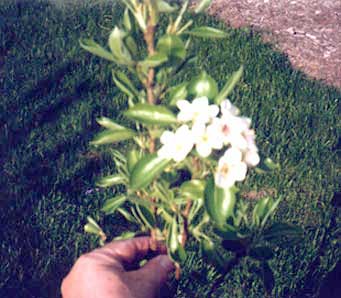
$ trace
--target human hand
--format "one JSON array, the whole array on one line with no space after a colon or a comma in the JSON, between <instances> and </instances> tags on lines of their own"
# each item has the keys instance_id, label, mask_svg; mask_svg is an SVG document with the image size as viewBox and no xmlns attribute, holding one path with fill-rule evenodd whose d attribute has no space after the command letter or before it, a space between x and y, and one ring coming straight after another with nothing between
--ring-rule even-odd
<instances>
[{"instance_id":1,"label":"human hand","mask_svg":"<svg viewBox=\"0 0 341 298\"><path fill-rule=\"evenodd\" d=\"M160 246L157 252L161 254L149 261L142 267L137 270L127 271L126 267L136 261L140 260L150 252L152 242L150 237L139 237L135 239L115 241L91 252L83 255L78 259L68 275L64 278L61 288L63 298L147 298L158 297L160 293L160 288L166 281L169 273L174 270L174 265L166 254L166 246Z\"/></svg>"}]
</instances>

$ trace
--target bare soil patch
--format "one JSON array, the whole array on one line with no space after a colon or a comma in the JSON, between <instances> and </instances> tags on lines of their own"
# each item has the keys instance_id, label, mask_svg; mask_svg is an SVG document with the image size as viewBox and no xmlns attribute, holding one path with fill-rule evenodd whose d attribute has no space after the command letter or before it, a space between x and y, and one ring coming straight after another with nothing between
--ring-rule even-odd
<instances>
[{"instance_id":1,"label":"bare soil patch","mask_svg":"<svg viewBox=\"0 0 341 298\"><path fill-rule=\"evenodd\" d=\"M279 50L287 54L293 66L294 67L303 71L309 76L323 81L328 84L341 88L341 1L337 0L214 0L209 10L210 14L217 17L233 27L237 27L250 26L261 33L265 41L270 41Z\"/></svg>"}]
</instances>

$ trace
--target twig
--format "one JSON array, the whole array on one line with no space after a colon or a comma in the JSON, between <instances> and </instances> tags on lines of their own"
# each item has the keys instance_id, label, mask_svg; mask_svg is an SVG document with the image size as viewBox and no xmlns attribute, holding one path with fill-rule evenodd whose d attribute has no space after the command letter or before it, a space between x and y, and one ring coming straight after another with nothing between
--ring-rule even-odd
<instances>
[{"instance_id":1,"label":"twig","mask_svg":"<svg viewBox=\"0 0 341 298\"><path fill-rule=\"evenodd\" d=\"M144 34L144 38L147 45L148 54L151 56L155 53L154 42L155 26L151 24L151 20L149 19L148 23L147 28ZM148 73L147 79L145 83L147 91L147 99L150 104L154 104L155 100L153 86L154 88L154 81L155 71L153 68L149 68Z\"/></svg>"},{"instance_id":2,"label":"twig","mask_svg":"<svg viewBox=\"0 0 341 298\"><path fill-rule=\"evenodd\" d=\"M182 247L184 247L186 243L188 236L188 216L192 205L192 201L190 200L188 200L186 204L185 209L182 214L184 219L184 221L183 228L184 228L181 239L181 243Z\"/></svg>"}]
</instances>

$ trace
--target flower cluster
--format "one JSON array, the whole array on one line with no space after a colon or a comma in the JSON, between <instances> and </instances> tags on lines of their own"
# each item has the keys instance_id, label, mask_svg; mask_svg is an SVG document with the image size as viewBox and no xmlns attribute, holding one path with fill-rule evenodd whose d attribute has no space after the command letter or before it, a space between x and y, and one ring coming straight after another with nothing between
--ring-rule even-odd
<instances>
[{"instance_id":1,"label":"flower cluster","mask_svg":"<svg viewBox=\"0 0 341 298\"><path fill-rule=\"evenodd\" d=\"M180 100L176 103L179 110L177 117L180 123L184 123L174 132L165 130L160 139L162 146L158 151L158 155L165 158L172 159L177 162L184 160L194 147L199 155L204 158L208 157L214 150L221 150L226 147L227 149L224 154L220 157L215 175L215 181L218 186L224 188L229 188L237 181L244 181L248 167L256 166L259 162L258 148L255 143L255 132L250 127L252 121L248 118L239 116L239 110L228 100L223 101L219 108L217 105L210 105L207 97L199 97L190 102L184 100Z\"/></svg>"}]
</instances>

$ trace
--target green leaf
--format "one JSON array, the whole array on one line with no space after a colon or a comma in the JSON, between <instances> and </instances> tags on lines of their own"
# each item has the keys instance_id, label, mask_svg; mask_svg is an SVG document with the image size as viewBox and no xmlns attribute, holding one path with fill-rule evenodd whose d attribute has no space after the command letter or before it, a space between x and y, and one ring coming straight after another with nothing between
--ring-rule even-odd
<instances>
[{"instance_id":1,"label":"green leaf","mask_svg":"<svg viewBox=\"0 0 341 298\"><path fill-rule=\"evenodd\" d=\"M264 240L276 243L283 237L289 238L301 238L303 235L303 231L301 227L294 225L286 223L285 223L278 222L274 223L268 228L264 230L263 234Z\"/></svg>"},{"instance_id":2,"label":"green leaf","mask_svg":"<svg viewBox=\"0 0 341 298\"><path fill-rule=\"evenodd\" d=\"M184 82L180 84L169 89L168 92L168 99L169 105L174 106L176 105L177 101L182 99L186 99L187 93L187 87L188 83L186 82Z\"/></svg>"},{"instance_id":3,"label":"green leaf","mask_svg":"<svg viewBox=\"0 0 341 298\"><path fill-rule=\"evenodd\" d=\"M126 128L118 124L112 120L106 117L103 117L96 119L97 123L98 123L103 127L114 131L119 130L126 129Z\"/></svg>"},{"instance_id":4,"label":"green leaf","mask_svg":"<svg viewBox=\"0 0 341 298\"><path fill-rule=\"evenodd\" d=\"M175 217L173 217L173 220L171 225L170 226L167 241L168 251L170 256L173 261L181 263L185 261L186 257L186 253L184 249L181 245L179 241L179 234L178 230L179 230L178 224Z\"/></svg>"},{"instance_id":5,"label":"green leaf","mask_svg":"<svg viewBox=\"0 0 341 298\"><path fill-rule=\"evenodd\" d=\"M213 177L210 177L207 182L204 193L204 201L206 210L211 219L219 226L223 226L226 222L229 217L233 216L236 199L236 192L239 190L233 186L231 188L225 189L216 186Z\"/></svg>"},{"instance_id":6,"label":"green leaf","mask_svg":"<svg viewBox=\"0 0 341 298\"><path fill-rule=\"evenodd\" d=\"M270 209L273 203L273 199L269 197L264 197L260 199L255 206L253 211L253 215L252 220L253 218L253 223L255 226L259 226Z\"/></svg>"},{"instance_id":7,"label":"green leaf","mask_svg":"<svg viewBox=\"0 0 341 298\"><path fill-rule=\"evenodd\" d=\"M231 225L227 224L223 224L225 225L215 226L214 228L214 232L223 239L230 240L237 240L239 239L237 231L237 229Z\"/></svg>"},{"instance_id":8,"label":"green leaf","mask_svg":"<svg viewBox=\"0 0 341 298\"><path fill-rule=\"evenodd\" d=\"M189 0L185 0L183 3L183 4L177 17L173 25L173 33L175 33L177 31L180 24L182 20L183 16L187 9L189 2Z\"/></svg>"},{"instance_id":9,"label":"green leaf","mask_svg":"<svg viewBox=\"0 0 341 298\"><path fill-rule=\"evenodd\" d=\"M249 255L254 258L261 261L264 261L272 259L274 257L274 253L272 249L268 247L264 246L259 246L250 249Z\"/></svg>"},{"instance_id":10,"label":"green leaf","mask_svg":"<svg viewBox=\"0 0 341 298\"><path fill-rule=\"evenodd\" d=\"M149 154L140 159L135 166L132 171L130 179L130 189L135 190L147 187L169 164L170 160L159 157L157 154Z\"/></svg>"},{"instance_id":11,"label":"green leaf","mask_svg":"<svg viewBox=\"0 0 341 298\"><path fill-rule=\"evenodd\" d=\"M132 24L131 23L129 10L127 7L124 12L123 19L123 23L124 27L128 32L131 31L132 27Z\"/></svg>"},{"instance_id":12,"label":"green leaf","mask_svg":"<svg viewBox=\"0 0 341 298\"><path fill-rule=\"evenodd\" d=\"M142 157L142 153L140 151L133 149L129 151L127 155L127 165L129 173L131 173L133 169L141 157Z\"/></svg>"},{"instance_id":13,"label":"green leaf","mask_svg":"<svg viewBox=\"0 0 341 298\"><path fill-rule=\"evenodd\" d=\"M193 200L200 199L204 197L205 181L200 180L196 179L192 179L194 180L187 181L183 183L182 184L180 188L180 192L183 196Z\"/></svg>"},{"instance_id":14,"label":"green leaf","mask_svg":"<svg viewBox=\"0 0 341 298\"><path fill-rule=\"evenodd\" d=\"M156 224L155 216L154 215L146 206L142 205L137 205L136 203L136 209L139 216L145 225L150 229L152 229Z\"/></svg>"},{"instance_id":15,"label":"green leaf","mask_svg":"<svg viewBox=\"0 0 341 298\"><path fill-rule=\"evenodd\" d=\"M125 196L123 195L119 196L117 196L106 201L101 209L106 215L112 214L127 200Z\"/></svg>"},{"instance_id":16,"label":"green leaf","mask_svg":"<svg viewBox=\"0 0 341 298\"><path fill-rule=\"evenodd\" d=\"M124 232L120 235L114 238L113 240L127 240L135 237L136 233L131 231L127 231L125 232Z\"/></svg>"},{"instance_id":17,"label":"green leaf","mask_svg":"<svg viewBox=\"0 0 341 298\"><path fill-rule=\"evenodd\" d=\"M131 36L127 36L125 39L125 43L127 47L127 48L131 54L132 54L134 58L135 57L138 55L138 49L137 45L135 41Z\"/></svg>"},{"instance_id":18,"label":"green leaf","mask_svg":"<svg viewBox=\"0 0 341 298\"><path fill-rule=\"evenodd\" d=\"M109 37L109 46L115 58L117 59L118 63L128 65L132 65L133 63L131 59L131 56L128 50L125 46L123 40L123 39L126 35L126 33L118 28L119 27L115 27L111 33Z\"/></svg>"},{"instance_id":19,"label":"green leaf","mask_svg":"<svg viewBox=\"0 0 341 298\"><path fill-rule=\"evenodd\" d=\"M160 38L157 44L157 52L162 53L168 57L183 60L186 56L186 52L185 45L181 39L177 36L175 35L167 34Z\"/></svg>"},{"instance_id":20,"label":"green leaf","mask_svg":"<svg viewBox=\"0 0 341 298\"><path fill-rule=\"evenodd\" d=\"M118 212L128 221L133 223L137 223L136 219L125 209L123 208L117 208L117 212Z\"/></svg>"},{"instance_id":21,"label":"green leaf","mask_svg":"<svg viewBox=\"0 0 341 298\"><path fill-rule=\"evenodd\" d=\"M160 207L157 209L158 215L162 215L161 216L165 221L166 222L169 224L171 224L173 219L172 220L172 216L168 213L170 212L168 212L164 209L166 208Z\"/></svg>"},{"instance_id":22,"label":"green leaf","mask_svg":"<svg viewBox=\"0 0 341 298\"><path fill-rule=\"evenodd\" d=\"M263 262L262 265L263 281L265 289L268 294L272 294L271 293L275 285L275 280L273 272L267 262Z\"/></svg>"},{"instance_id":23,"label":"green leaf","mask_svg":"<svg viewBox=\"0 0 341 298\"><path fill-rule=\"evenodd\" d=\"M80 46L89 52L95 55L105 59L113 62L117 62L112 54L113 53L111 53L103 48L94 41L95 40L89 39L84 38L79 40Z\"/></svg>"},{"instance_id":24,"label":"green leaf","mask_svg":"<svg viewBox=\"0 0 341 298\"><path fill-rule=\"evenodd\" d=\"M105 188L106 187L110 187L114 185L123 184L125 184L125 179L121 176L117 174L112 175L108 176L107 176L100 179L96 184L97 186Z\"/></svg>"},{"instance_id":25,"label":"green leaf","mask_svg":"<svg viewBox=\"0 0 341 298\"><path fill-rule=\"evenodd\" d=\"M121 130L114 131L110 130L106 130L96 135L95 139L91 142L89 143L92 145L96 145L94 146L114 143L133 138L136 134L135 132L129 129L119 129Z\"/></svg>"},{"instance_id":26,"label":"green leaf","mask_svg":"<svg viewBox=\"0 0 341 298\"><path fill-rule=\"evenodd\" d=\"M84 231L88 233L94 234L99 236L103 233L101 228L100 227L96 222L94 219L89 216L87 218L87 222L88 222L84 227Z\"/></svg>"},{"instance_id":27,"label":"green leaf","mask_svg":"<svg viewBox=\"0 0 341 298\"><path fill-rule=\"evenodd\" d=\"M204 38L225 38L227 37L227 33L221 30L215 28L204 26L200 26L202 27L197 27L189 31L184 32L184 34L192 35L192 36Z\"/></svg>"},{"instance_id":28,"label":"green leaf","mask_svg":"<svg viewBox=\"0 0 341 298\"><path fill-rule=\"evenodd\" d=\"M208 8L210 5L212 1L213 0L201 0L201 2L196 6L195 10L194 10L196 14L203 12L208 9Z\"/></svg>"},{"instance_id":29,"label":"green leaf","mask_svg":"<svg viewBox=\"0 0 341 298\"><path fill-rule=\"evenodd\" d=\"M207 239L203 239L200 243L201 251L204 258L208 260L209 263L218 268L218 270L223 271L225 264L225 262L223 258L220 254L218 249L213 241Z\"/></svg>"},{"instance_id":30,"label":"green leaf","mask_svg":"<svg viewBox=\"0 0 341 298\"><path fill-rule=\"evenodd\" d=\"M192 78L188 85L187 89L189 94L198 97L206 96L208 99L212 99L216 97L218 93L218 87L217 83L211 76L206 73L206 71L202 71L199 75Z\"/></svg>"},{"instance_id":31,"label":"green leaf","mask_svg":"<svg viewBox=\"0 0 341 298\"><path fill-rule=\"evenodd\" d=\"M162 64L168 60L168 57L163 53L156 53L153 55L148 57L143 61L140 62L140 66L141 65L144 67L156 67Z\"/></svg>"},{"instance_id":32,"label":"green leaf","mask_svg":"<svg viewBox=\"0 0 341 298\"><path fill-rule=\"evenodd\" d=\"M167 3L167 2L162 0L158 0L157 2L156 0L158 11L161 13L170 13L175 11L178 7L176 5L172 6Z\"/></svg>"},{"instance_id":33,"label":"green leaf","mask_svg":"<svg viewBox=\"0 0 341 298\"><path fill-rule=\"evenodd\" d=\"M273 171L278 170L280 169L280 165L279 163L275 163L271 158L267 157L268 158L265 158L257 168L255 168L256 173L261 174L263 174L268 173Z\"/></svg>"},{"instance_id":34,"label":"green leaf","mask_svg":"<svg viewBox=\"0 0 341 298\"><path fill-rule=\"evenodd\" d=\"M265 167L266 166L269 170L273 170L272 171L280 169L280 165L279 163L275 163L273 160L268 157L264 160Z\"/></svg>"},{"instance_id":35,"label":"green leaf","mask_svg":"<svg viewBox=\"0 0 341 298\"><path fill-rule=\"evenodd\" d=\"M282 199L280 198L275 201L272 200L268 203L267 210L268 208L267 212L264 217L261 223L261 227L264 227L267 222L269 218L273 216L278 206Z\"/></svg>"},{"instance_id":36,"label":"green leaf","mask_svg":"<svg viewBox=\"0 0 341 298\"><path fill-rule=\"evenodd\" d=\"M113 69L112 74L113 80L119 89L130 97L135 98L133 97L138 97L139 93L127 76L122 72L116 71L116 73Z\"/></svg>"},{"instance_id":37,"label":"green leaf","mask_svg":"<svg viewBox=\"0 0 341 298\"><path fill-rule=\"evenodd\" d=\"M239 81L242 76L244 68L242 64L239 69L232 74L227 81L223 88L219 93L215 99L215 103L218 104L220 104L223 100L227 98L228 96L233 90L236 85Z\"/></svg>"},{"instance_id":38,"label":"green leaf","mask_svg":"<svg viewBox=\"0 0 341 298\"><path fill-rule=\"evenodd\" d=\"M160 105L154 105L138 103L124 112L124 115L133 120L139 121L144 124L157 125L167 125L176 123L177 119L175 115L168 109L164 106Z\"/></svg>"},{"instance_id":39,"label":"green leaf","mask_svg":"<svg viewBox=\"0 0 341 298\"><path fill-rule=\"evenodd\" d=\"M246 246L244 244L241 240L228 240L226 239L222 241L222 245L226 250L237 253L244 252L246 248Z\"/></svg>"}]
</instances>

